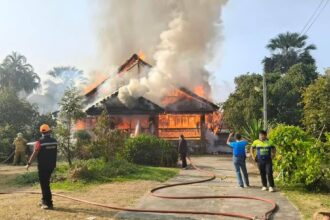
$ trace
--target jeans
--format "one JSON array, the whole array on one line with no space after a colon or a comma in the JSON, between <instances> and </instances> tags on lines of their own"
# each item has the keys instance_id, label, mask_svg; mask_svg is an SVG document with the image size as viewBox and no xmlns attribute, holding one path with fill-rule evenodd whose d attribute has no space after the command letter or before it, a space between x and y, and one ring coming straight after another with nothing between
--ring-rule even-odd
<instances>
[{"instance_id":1,"label":"jeans","mask_svg":"<svg viewBox=\"0 0 330 220\"><path fill-rule=\"evenodd\" d=\"M258 166L260 173L262 183L263 187L267 187L267 180L270 187L274 187L274 180L273 175L272 160L270 159L258 159Z\"/></svg>"},{"instance_id":2,"label":"jeans","mask_svg":"<svg viewBox=\"0 0 330 220\"><path fill-rule=\"evenodd\" d=\"M41 188L42 194L42 203L46 205L51 207L53 206L52 197L50 186L50 181L51 175L53 171L54 170L38 170L39 180Z\"/></svg>"},{"instance_id":3,"label":"jeans","mask_svg":"<svg viewBox=\"0 0 330 220\"><path fill-rule=\"evenodd\" d=\"M244 156L234 156L233 159L233 161L236 173L239 186L243 187L244 186L242 178L241 171L242 171L244 179L244 182L246 186L249 186L249 182L248 175L246 167L246 165L245 161L246 157Z\"/></svg>"}]
</instances>

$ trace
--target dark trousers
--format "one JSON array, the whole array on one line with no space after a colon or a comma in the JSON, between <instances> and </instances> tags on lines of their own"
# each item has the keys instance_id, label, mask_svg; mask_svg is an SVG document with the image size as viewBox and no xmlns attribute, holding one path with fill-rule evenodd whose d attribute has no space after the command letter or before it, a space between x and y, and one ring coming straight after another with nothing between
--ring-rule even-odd
<instances>
[{"instance_id":1,"label":"dark trousers","mask_svg":"<svg viewBox=\"0 0 330 220\"><path fill-rule=\"evenodd\" d=\"M267 187L267 180L270 187L274 187L274 181L273 174L272 161L271 159L267 159L263 160L264 159L258 159L258 166L260 173L262 184L265 187Z\"/></svg>"},{"instance_id":2,"label":"dark trousers","mask_svg":"<svg viewBox=\"0 0 330 220\"><path fill-rule=\"evenodd\" d=\"M42 193L42 203L48 206L53 206L52 197L50 186L50 181L51 175L53 171L53 169L45 170L41 169L38 170L39 180L40 184Z\"/></svg>"},{"instance_id":3,"label":"dark trousers","mask_svg":"<svg viewBox=\"0 0 330 220\"><path fill-rule=\"evenodd\" d=\"M245 185L248 186L249 186L249 182L247 170L246 165L246 161L245 163L246 157L244 156L234 156L233 159L233 161L237 178L239 186L243 187L244 186L242 177L241 172L242 170Z\"/></svg>"},{"instance_id":4,"label":"dark trousers","mask_svg":"<svg viewBox=\"0 0 330 220\"><path fill-rule=\"evenodd\" d=\"M187 163L186 158L187 154L185 153L180 153L180 158L182 162L182 166L183 168L187 167Z\"/></svg>"}]
</instances>

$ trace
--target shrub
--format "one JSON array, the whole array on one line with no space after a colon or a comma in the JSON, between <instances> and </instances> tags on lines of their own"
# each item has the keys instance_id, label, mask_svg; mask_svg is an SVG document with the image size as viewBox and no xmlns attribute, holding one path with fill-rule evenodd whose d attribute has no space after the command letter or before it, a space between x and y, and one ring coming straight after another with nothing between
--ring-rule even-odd
<instances>
[{"instance_id":1,"label":"shrub","mask_svg":"<svg viewBox=\"0 0 330 220\"><path fill-rule=\"evenodd\" d=\"M277 172L281 172L283 175L283 180L285 184L302 184L307 190L317 190L323 188L329 177L329 167L324 165L328 164L329 152L330 146L312 138L300 128L295 126L279 125L271 131L269 138L274 142L277 151L277 155L274 161L274 167Z\"/></svg>"},{"instance_id":2,"label":"shrub","mask_svg":"<svg viewBox=\"0 0 330 220\"><path fill-rule=\"evenodd\" d=\"M89 148L91 141L91 136L87 131L83 130L75 133L76 143L75 142L76 146L75 156L80 159L88 159L92 156L90 151Z\"/></svg>"},{"instance_id":3,"label":"shrub","mask_svg":"<svg viewBox=\"0 0 330 220\"><path fill-rule=\"evenodd\" d=\"M39 182L38 172L28 172L21 175L18 175L14 180L15 183L19 185L31 185L36 183Z\"/></svg>"},{"instance_id":4,"label":"shrub","mask_svg":"<svg viewBox=\"0 0 330 220\"><path fill-rule=\"evenodd\" d=\"M168 167L177 165L178 155L177 150L167 141L161 139L154 136L148 135L141 135L135 138L131 138L126 141L124 151L122 155L127 161L132 162L137 164L157 166L163 166Z\"/></svg>"},{"instance_id":5,"label":"shrub","mask_svg":"<svg viewBox=\"0 0 330 220\"><path fill-rule=\"evenodd\" d=\"M93 158L97 158L102 157L107 161L113 160L120 154L124 147L125 142L127 138L127 134L122 131L117 129L113 129L111 125L109 115L104 111L98 119L96 126L93 130L94 141L90 145L89 150Z\"/></svg>"},{"instance_id":6,"label":"shrub","mask_svg":"<svg viewBox=\"0 0 330 220\"><path fill-rule=\"evenodd\" d=\"M111 179L120 176L125 176L134 173L138 171L138 167L135 165L128 162L124 160L114 160L107 162L102 159L92 159L86 160L76 161L73 166L69 171L69 179L74 181L79 180L83 180L88 182L91 181L101 181L99 182L111 181Z\"/></svg>"}]
</instances>

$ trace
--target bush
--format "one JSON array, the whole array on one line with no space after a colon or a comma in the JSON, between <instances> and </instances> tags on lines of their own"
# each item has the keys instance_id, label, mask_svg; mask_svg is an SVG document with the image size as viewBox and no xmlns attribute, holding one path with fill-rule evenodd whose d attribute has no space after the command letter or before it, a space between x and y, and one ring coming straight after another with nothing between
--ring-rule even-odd
<instances>
[{"instance_id":1,"label":"bush","mask_svg":"<svg viewBox=\"0 0 330 220\"><path fill-rule=\"evenodd\" d=\"M318 190L324 188L329 178L329 166L327 166L330 154L329 155L330 144L323 143L311 137L299 127L293 126L279 125L270 132L269 137L274 143L276 147L277 153L274 163L274 167L277 172L282 172L284 184L302 184L307 190Z\"/></svg>"},{"instance_id":2,"label":"bush","mask_svg":"<svg viewBox=\"0 0 330 220\"><path fill-rule=\"evenodd\" d=\"M102 182L107 181L111 181L111 179L119 176L123 176L128 175L134 173L138 171L138 167L135 165L128 162L124 160L118 161L120 160L115 160L107 162L101 159L92 159L86 160L76 161L73 166L69 171L69 179L74 180L94 181L100 181Z\"/></svg>"},{"instance_id":3,"label":"bush","mask_svg":"<svg viewBox=\"0 0 330 220\"><path fill-rule=\"evenodd\" d=\"M98 158L103 157L106 161L110 161L116 159L121 153L124 147L125 142L128 136L128 134L118 129L113 129L110 122L109 124L110 119L109 115L104 111L99 118L95 127L93 130L93 140L89 147L89 150L93 158Z\"/></svg>"},{"instance_id":4,"label":"bush","mask_svg":"<svg viewBox=\"0 0 330 220\"><path fill-rule=\"evenodd\" d=\"M178 158L178 154L176 149L167 141L161 139L154 136L148 135L141 135L134 138L130 138L126 141L124 150L123 154L123 158L130 162L138 164L146 165L159 166L163 166L167 167L176 166Z\"/></svg>"},{"instance_id":5,"label":"bush","mask_svg":"<svg viewBox=\"0 0 330 220\"><path fill-rule=\"evenodd\" d=\"M83 130L79 131L78 131L75 133L76 143L75 142L76 146L75 156L80 159L88 159L92 157L89 147L91 142L92 137L91 136L87 131Z\"/></svg>"},{"instance_id":6,"label":"bush","mask_svg":"<svg viewBox=\"0 0 330 220\"><path fill-rule=\"evenodd\" d=\"M31 185L36 183L39 182L38 172L28 172L21 175L18 175L14 180L15 183L19 185Z\"/></svg>"}]
</instances>

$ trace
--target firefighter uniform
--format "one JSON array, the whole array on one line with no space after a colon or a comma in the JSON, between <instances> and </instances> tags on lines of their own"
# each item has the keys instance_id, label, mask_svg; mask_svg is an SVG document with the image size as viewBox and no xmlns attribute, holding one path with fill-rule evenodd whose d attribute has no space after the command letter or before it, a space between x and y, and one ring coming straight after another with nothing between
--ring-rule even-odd
<instances>
[{"instance_id":1,"label":"firefighter uniform","mask_svg":"<svg viewBox=\"0 0 330 220\"><path fill-rule=\"evenodd\" d=\"M19 133L15 139L13 143L13 144L15 147L15 152L13 164L16 165L17 165L21 162L25 164L26 162L26 144L27 142L23 137L21 133Z\"/></svg>"},{"instance_id":2,"label":"firefighter uniform","mask_svg":"<svg viewBox=\"0 0 330 220\"><path fill-rule=\"evenodd\" d=\"M52 196L50 186L50 181L51 175L54 170L56 166L57 154L57 147L58 143L57 143L56 139L52 138L50 134L50 133L46 134L43 134L42 138L38 141L36 143L35 147L35 151L38 151L37 159L38 163L38 170L39 180L41 188L42 194L42 204L52 208L53 207Z\"/></svg>"}]
</instances>

